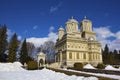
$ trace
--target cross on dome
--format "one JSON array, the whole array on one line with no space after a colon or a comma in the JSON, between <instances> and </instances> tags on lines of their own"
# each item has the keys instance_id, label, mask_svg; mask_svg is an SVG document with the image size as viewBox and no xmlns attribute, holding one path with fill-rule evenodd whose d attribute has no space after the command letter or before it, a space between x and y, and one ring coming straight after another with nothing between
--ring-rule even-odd
<instances>
[{"instance_id":1,"label":"cross on dome","mask_svg":"<svg viewBox=\"0 0 120 80\"><path fill-rule=\"evenodd\" d=\"M72 15L70 19L67 19L69 20L65 23L68 24L66 23L70 23L74 22L78 24L78 21L77 20L73 18L73 17Z\"/></svg>"},{"instance_id":2,"label":"cross on dome","mask_svg":"<svg viewBox=\"0 0 120 80\"><path fill-rule=\"evenodd\" d=\"M84 20L85 19L88 17L84 16Z\"/></svg>"}]
</instances>

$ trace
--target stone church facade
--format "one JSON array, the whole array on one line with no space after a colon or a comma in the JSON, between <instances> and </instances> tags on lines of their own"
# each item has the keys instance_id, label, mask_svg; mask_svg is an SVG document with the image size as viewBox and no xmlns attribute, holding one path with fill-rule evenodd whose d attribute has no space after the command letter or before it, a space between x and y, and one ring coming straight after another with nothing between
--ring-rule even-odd
<instances>
[{"instance_id":1,"label":"stone church facade","mask_svg":"<svg viewBox=\"0 0 120 80\"><path fill-rule=\"evenodd\" d=\"M95 66L99 63L102 63L102 57L101 48L101 44L97 41L96 37L96 33L92 31L92 22L90 20L86 19L86 17L79 23L81 24L79 24L77 20L75 20L72 16L72 18L68 20L65 24L65 31L64 28L60 27L58 31L58 37L55 48L55 62L57 62L62 66L73 66L74 64L74 63L78 62L82 63L86 64L84 63L89 63ZM79 31L79 27L80 25L80 30Z\"/></svg>"}]
</instances>

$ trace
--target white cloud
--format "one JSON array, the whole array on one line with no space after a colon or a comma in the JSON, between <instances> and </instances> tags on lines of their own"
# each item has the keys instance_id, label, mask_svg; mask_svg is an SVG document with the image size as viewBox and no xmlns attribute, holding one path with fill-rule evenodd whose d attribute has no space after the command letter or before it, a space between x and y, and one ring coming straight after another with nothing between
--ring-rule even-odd
<instances>
[{"instance_id":1,"label":"white cloud","mask_svg":"<svg viewBox=\"0 0 120 80\"><path fill-rule=\"evenodd\" d=\"M9 41L14 33L14 32L9 29L7 29L8 41Z\"/></svg>"},{"instance_id":2,"label":"white cloud","mask_svg":"<svg viewBox=\"0 0 120 80\"><path fill-rule=\"evenodd\" d=\"M25 39L28 41L26 42L31 42L32 43L37 47L41 46L43 44L45 43L43 42L50 41L56 42L57 36L58 38L57 33L53 32L54 28L55 27L50 27L49 29L50 31L48 35L47 36L47 37L38 38L34 37L29 38Z\"/></svg>"},{"instance_id":3,"label":"white cloud","mask_svg":"<svg viewBox=\"0 0 120 80\"><path fill-rule=\"evenodd\" d=\"M35 30L39 27L36 25L32 28Z\"/></svg>"},{"instance_id":4,"label":"white cloud","mask_svg":"<svg viewBox=\"0 0 120 80\"><path fill-rule=\"evenodd\" d=\"M104 39L111 37L114 37L115 36L114 33L111 32L109 28L109 26L105 27L93 28L93 31L96 32L99 40Z\"/></svg>"},{"instance_id":5,"label":"white cloud","mask_svg":"<svg viewBox=\"0 0 120 80\"><path fill-rule=\"evenodd\" d=\"M58 10L59 8L60 6L61 8L62 3L60 2L59 4L55 6L51 6L50 9L50 13L52 13Z\"/></svg>"},{"instance_id":6,"label":"white cloud","mask_svg":"<svg viewBox=\"0 0 120 80\"><path fill-rule=\"evenodd\" d=\"M18 40L21 40L22 38L22 36L18 36Z\"/></svg>"},{"instance_id":7,"label":"white cloud","mask_svg":"<svg viewBox=\"0 0 120 80\"><path fill-rule=\"evenodd\" d=\"M107 26L105 27L93 28L93 31L96 32L97 36L97 40L101 42L102 46L103 49L105 45L108 44L108 45L110 49L110 50L114 50L115 49L120 50L120 44L119 46L120 42L120 31L119 31L116 33L110 32L112 31L108 28L111 28ZM111 37L112 39L112 37L116 38L114 40L110 40ZM108 38L109 38L109 39L108 40Z\"/></svg>"},{"instance_id":8,"label":"white cloud","mask_svg":"<svg viewBox=\"0 0 120 80\"><path fill-rule=\"evenodd\" d=\"M111 49L115 49L120 50L120 39L116 39L114 40L110 43L110 45Z\"/></svg>"},{"instance_id":9,"label":"white cloud","mask_svg":"<svg viewBox=\"0 0 120 80\"><path fill-rule=\"evenodd\" d=\"M119 39L120 39L120 32L119 30L116 34L116 38Z\"/></svg>"},{"instance_id":10,"label":"white cloud","mask_svg":"<svg viewBox=\"0 0 120 80\"><path fill-rule=\"evenodd\" d=\"M58 35L56 33L52 32L51 31L48 35L48 39L51 41L56 42L56 40L58 37Z\"/></svg>"},{"instance_id":11,"label":"white cloud","mask_svg":"<svg viewBox=\"0 0 120 80\"><path fill-rule=\"evenodd\" d=\"M8 40L9 42L11 38L15 32L9 29L7 29ZM17 36L18 40L21 40L22 38L23 37L19 35Z\"/></svg>"},{"instance_id":12,"label":"white cloud","mask_svg":"<svg viewBox=\"0 0 120 80\"><path fill-rule=\"evenodd\" d=\"M49 29L49 32L53 32L54 28L52 25Z\"/></svg>"},{"instance_id":13,"label":"white cloud","mask_svg":"<svg viewBox=\"0 0 120 80\"><path fill-rule=\"evenodd\" d=\"M38 47L44 43L44 42L48 41L48 38L46 37L42 38L30 37L32 38L27 38L26 41L32 43L37 47Z\"/></svg>"},{"instance_id":14,"label":"white cloud","mask_svg":"<svg viewBox=\"0 0 120 80\"><path fill-rule=\"evenodd\" d=\"M58 10L58 7L53 7L53 5L50 9L50 13L52 13Z\"/></svg>"}]
</instances>

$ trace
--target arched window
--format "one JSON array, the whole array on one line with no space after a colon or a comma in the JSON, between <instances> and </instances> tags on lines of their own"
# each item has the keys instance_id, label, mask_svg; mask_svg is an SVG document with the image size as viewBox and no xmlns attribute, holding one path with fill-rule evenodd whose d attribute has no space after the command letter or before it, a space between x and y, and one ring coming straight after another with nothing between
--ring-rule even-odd
<instances>
[{"instance_id":1,"label":"arched window","mask_svg":"<svg viewBox=\"0 0 120 80\"><path fill-rule=\"evenodd\" d=\"M86 58L86 54L84 52L83 57L85 60Z\"/></svg>"},{"instance_id":2,"label":"arched window","mask_svg":"<svg viewBox=\"0 0 120 80\"><path fill-rule=\"evenodd\" d=\"M89 58L89 60L92 60L92 55L90 53Z\"/></svg>"},{"instance_id":3,"label":"arched window","mask_svg":"<svg viewBox=\"0 0 120 80\"><path fill-rule=\"evenodd\" d=\"M69 59L72 59L72 53L69 53Z\"/></svg>"},{"instance_id":4,"label":"arched window","mask_svg":"<svg viewBox=\"0 0 120 80\"><path fill-rule=\"evenodd\" d=\"M78 52L76 56L77 58L78 60L79 58L79 54Z\"/></svg>"}]
</instances>

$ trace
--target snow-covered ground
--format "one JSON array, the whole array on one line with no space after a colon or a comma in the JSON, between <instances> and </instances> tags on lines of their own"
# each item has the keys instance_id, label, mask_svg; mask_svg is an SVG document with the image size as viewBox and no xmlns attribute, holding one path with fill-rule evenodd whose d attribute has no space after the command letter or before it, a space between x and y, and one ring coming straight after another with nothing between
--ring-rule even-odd
<instances>
[{"instance_id":1,"label":"snow-covered ground","mask_svg":"<svg viewBox=\"0 0 120 80\"><path fill-rule=\"evenodd\" d=\"M54 72L54 71L46 69L41 70L37 70L31 71L25 70L21 68L22 65L18 62L14 62L16 63L0 63L0 80L98 80L98 78L94 77L90 77L78 76L74 76L76 75L69 76L63 73Z\"/></svg>"},{"instance_id":2,"label":"snow-covered ground","mask_svg":"<svg viewBox=\"0 0 120 80\"><path fill-rule=\"evenodd\" d=\"M77 76L74 75L70 76L63 73L55 72L51 70L46 69L40 70L29 71L22 68L22 66L21 68L22 64L18 62L13 62L15 63L0 63L0 80L97 80L99 79L95 77L91 77ZM84 72L80 71L75 71L76 72L84 73L86 74L90 74L98 76L102 76L115 79L120 79L120 76L116 75L112 75L97 73ZM113 67L109 65L104 69L109 70L120 70L120 69L113 68ZM84 66L84 68L95 69L94 67L89 64L88 64ZM74 71L75 70L68 70L70 71Z\"/></svg>"},{"instance_id":3,"label":"snow-covered ground","mask_svg":"<svg viewBox=\"0 0 120 80\"><path fill-rule=\"evenodd\" d=\"M19 71L26 70L21 67L23 65L19 62L16 62L12 63L0 63L0 71Z\"/></svg>"},{"instance_id":4,"label":"snow-covered ground","mask_svg":"<svg viewBox=\"0 0 120 80\"><path fill-rule=\"evenodd\" d=\"M111 78L120 80L120 76L116 75L112 75L108 74L96 73L86 72L80 71L70 70L68 71L72 71L82 73L94 75L99 76ZM115 70L120 71L120 69L115 68L110 65L107 65L105 68L105 70ZM86 64L83 68L91 69L95 69L92 65L88 64Z\"/></svg>"}]
</instances>

